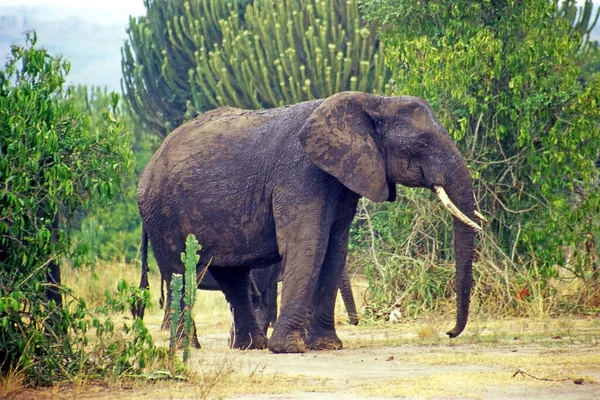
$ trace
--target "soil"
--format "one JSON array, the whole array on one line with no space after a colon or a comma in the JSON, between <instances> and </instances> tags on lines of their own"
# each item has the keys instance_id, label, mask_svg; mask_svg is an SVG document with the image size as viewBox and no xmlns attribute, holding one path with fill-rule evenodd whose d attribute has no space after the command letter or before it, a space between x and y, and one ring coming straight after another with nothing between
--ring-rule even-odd
<instances>
[{"instance_id":1,"label":"soil","mask_svg":"<svg viewBox=\"0 0 600 400\"><path fill-rule=\"evenodd\" d=\"M189 365L191 373L187 381L93 383L59 386L50 389L22 390L10 396L16 399L60 398L95 399L155 399L220 398L252 400L283 399L381 399L385 398L430 399L600 399L600 317L532 321L526 320L474 321L461 337L451 340L444 337L442 328L450 326L450 321L409 322L393 324L362 324L358 327L339 325L338 333L346 348L339 351L311 351L304 354L273 354L267 351L228 349L225 323L214 324L215 332L200 333L202 349L194 350ZM158 318L148 323L158 341L166 342L166 333L158 331Z\"/></svg>"}]
</instances>

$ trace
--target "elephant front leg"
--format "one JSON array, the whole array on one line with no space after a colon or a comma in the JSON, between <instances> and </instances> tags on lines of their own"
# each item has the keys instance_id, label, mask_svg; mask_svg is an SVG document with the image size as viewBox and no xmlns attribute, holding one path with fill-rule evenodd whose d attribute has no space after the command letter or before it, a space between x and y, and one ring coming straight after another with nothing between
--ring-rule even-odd
<instances>
[{"instance_id":1,"label":"elephant front leg","mask_svg":"<svg viewBox=\"0 0 600 400\"><path fill-rule=\"evenodd\" d=\"M230 347L240 349L264 349L267 345L267 338L258 325L254 312L250 296L250 270L247 268L225 267L221 268L212 268L211 273L217 281L229 304L233 315L233 326L230 333Z\"/></svg>"},{"instance_id":2,"label":"elephant front leg","mask_svg":"<svg viewBox=\"0 0 600 400\"><path fill-rule=\"evenodd\" d=\"M343 348L342 342L337 335L335 328L335 304L341 275L345 266L349 233L347 229L338 229L332 231L324 262L320 272L312 302L313 306L311 310L306 339L305 338L307 348L314 350L338 350Z\"/></svg>"},{"instance_id":3,"label":"elephant front leg","mask_svg":"<svg viewBox=\"0 0 600 400\"><path fill-rule=\"evenodd\" d=\"M308 314L327 245L327 235L321 235L317 230L305 235L296 240L286 242L284 246L283 259L283 273L280 314L278 318L272 335L268 343L268 349L275 353L302 353L306 351L305 340L305 327Z\"/></svg>"}]
</instances>

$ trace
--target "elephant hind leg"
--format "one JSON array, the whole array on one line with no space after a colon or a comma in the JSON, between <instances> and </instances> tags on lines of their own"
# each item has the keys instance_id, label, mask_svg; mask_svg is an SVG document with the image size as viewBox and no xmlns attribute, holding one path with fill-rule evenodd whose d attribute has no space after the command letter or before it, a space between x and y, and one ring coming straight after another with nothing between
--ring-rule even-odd
<instances>
[{"instance_id":1,"label":"elephant hind leg","mask_svg":"<svg viewBox=\"0 0 600 400\"><path fill-rule=\"evenodd\" d=\"M233 314L233 326L231 332L230 345L232 348L245 349L264 349L267 345L267 339L265 334L258 325L250 297L250 269L238 267L225 267L219 268L215 267L210 269L211 273L219 285L225 296L229 304Z\"/></svg>"}]
</instances>

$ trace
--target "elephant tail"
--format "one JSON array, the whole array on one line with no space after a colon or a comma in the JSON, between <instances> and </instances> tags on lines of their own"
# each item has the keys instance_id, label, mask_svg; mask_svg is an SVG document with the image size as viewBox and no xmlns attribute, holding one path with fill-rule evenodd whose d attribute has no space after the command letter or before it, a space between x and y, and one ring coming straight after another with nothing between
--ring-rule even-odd
<instances>
[{"instance_id":1,"label":"elephant tail","mask_svg":"<svg viewBox=\"0 0 600 400\"><path fill-rule=\"evenodd\" d=\"M162 276L162 273L161 275L161 285L160 289L161 293L160 292L159 307L162 309L164 305L165 296L164 295L164 287L165 281Z\"/></svg>"},{"instance_id":2,"label":"elephant tail","mask_svg":"<svg viewBox=\"0 0 600 400\"><path fill-rule=\"evenodd\" d=\"M148 262L147 258L148 254L148 235L142 224L141 254L142 261L141 272L141 276L139 288L143 290L145 289L149 289L148 272ZM138 301L133 303L131 307L131 313L134 318L138 317L143 320L145 309L145 305L143 300L139 299Z\"/></svg>"}]
</instances>

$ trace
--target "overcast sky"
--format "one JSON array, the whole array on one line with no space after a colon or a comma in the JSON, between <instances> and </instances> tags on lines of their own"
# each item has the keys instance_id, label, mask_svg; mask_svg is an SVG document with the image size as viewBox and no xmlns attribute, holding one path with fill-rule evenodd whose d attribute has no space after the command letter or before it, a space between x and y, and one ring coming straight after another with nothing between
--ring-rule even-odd
<instances>
[{"instance_id":1,"label":"overcast sky","mask_svg":"<svg viewBox=\"0 0 600 400\"><path fill-rule=\"evenodd\" d=\"M68 14L83 16L91 20L97 20L101 19L107 22L125 24L128 20L129 15L142 15L146 12L142 0L0 0L0 6L9 7L30 7L34 9L39 7L56 9L57 13L51 16L59 17Z\"/></svg>"},{"instance_id":2,"label":"overcast sky","mask_svg":"<svg viewBox=\"0 0 600 400\"><path fill-rule=\"evenodd\" d=\"M12 44L24 44L25 38L23 31L35 29L38 37L38 45L46 48L53 55L61 55L71 62L71 70L67 78L68 84L83 84L106 87L112 90L120 91L121 66L121 48L127 36L126 30L130 16L146 15L143 0L0 0L0 65L4 65Z\"/></svg>"},{"instance_id":3,"label":"overcast sky","mask_svg":"<svg viewBox=\"0 0 600 400\"><path fill-rule=\"evenodd\" d=\"M0 0L0 66L4 65L11 43L24 44L23 30L36 29L38 36L38 44L46 48L53 54L61 54L71 61L71 71L68 77L68 83L107 86L112 90L120 90L121 69L120 64L121 57L120 52L125 39L129 16L145 15L143 0ZM594 39L600 39L600 22L595 29ZM596 5L600 4L600 0L593 0Z\"/></svg>"}]
</instances>

